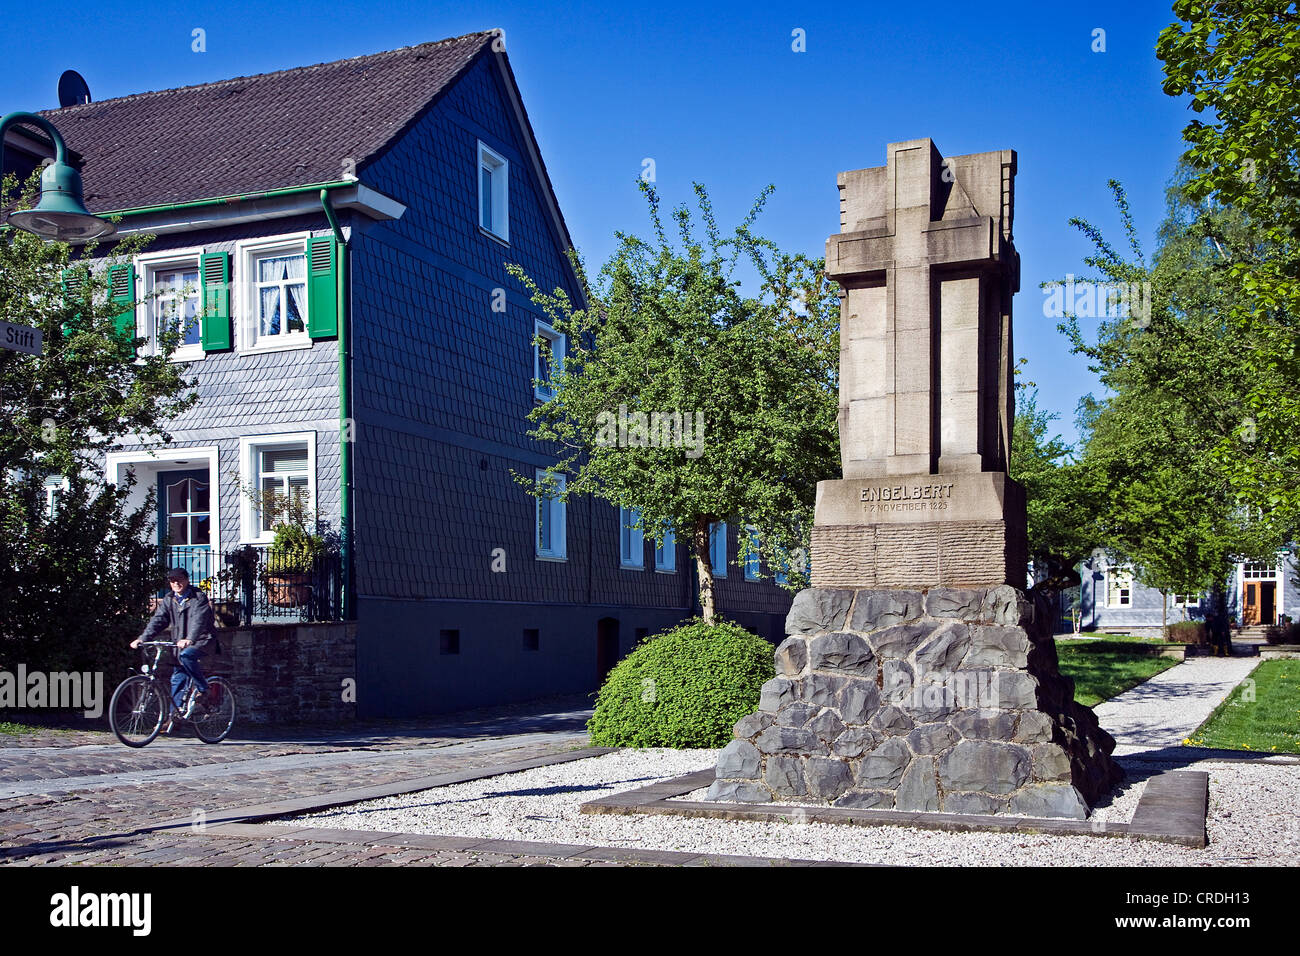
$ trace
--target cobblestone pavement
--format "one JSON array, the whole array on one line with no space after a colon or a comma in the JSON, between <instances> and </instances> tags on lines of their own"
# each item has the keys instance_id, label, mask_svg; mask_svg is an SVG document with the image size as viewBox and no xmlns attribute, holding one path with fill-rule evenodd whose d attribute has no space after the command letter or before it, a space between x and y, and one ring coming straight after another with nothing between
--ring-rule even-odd
<instances>
[{"instance_id":1,"label":"cobblestone pavement","mask_svg":"<svg viewBox=\"0 0 1300 956\"><path fill-rule=\"evenodd\" d=\"M525 852L493 853L428 848L222 837L175 821L220 819L220 810L355 788L387 785L444 772L463 772L530 758L569 753L587 746L585 698L566 698L523 707L465 713L441 720L369 722L340 727L261 728L212 747L192 737L161 738L140 751L122 747L108 731L77 728L70 731L49 730L0 738L0 866L49 865L434 865L445 866L614 865L605 861L532 856Z\"/></svg>"}]
</instances>

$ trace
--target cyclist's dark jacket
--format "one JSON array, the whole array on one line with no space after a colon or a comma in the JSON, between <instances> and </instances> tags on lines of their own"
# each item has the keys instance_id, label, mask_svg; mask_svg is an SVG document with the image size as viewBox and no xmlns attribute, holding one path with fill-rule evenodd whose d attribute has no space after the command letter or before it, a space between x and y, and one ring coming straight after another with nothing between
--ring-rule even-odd
<instances>
[{"instance_id":1,"label":"cyclist's dark jacket","mask_svg":"<svg viewBox=\"0 0 1300 956\"><path fill-rule=\"evenodd\" d=\"M170 626L173 640L178 641L183 638L188 638L200 649L205 649L213 637L214 618L209 599L203 591L190 585L181 595L182 599L179 603L174 593L170 591L160 599L157 608L141 636L141 640L150 640Z\"/></svg>"}]
</instances>

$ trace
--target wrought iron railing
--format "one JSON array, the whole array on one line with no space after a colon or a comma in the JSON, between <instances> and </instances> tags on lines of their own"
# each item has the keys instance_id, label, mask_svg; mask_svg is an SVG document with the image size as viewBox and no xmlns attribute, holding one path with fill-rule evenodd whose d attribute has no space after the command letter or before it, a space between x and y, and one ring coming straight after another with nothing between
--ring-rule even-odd
<instances>
[{"instance_id":1,"label":"wrought iron railing","mask_svg":"<svg viewBox=\"0 0 1300 956\"><path fill-rule=\"evenodd\" d=\"M339 554L326 551L308 562L291 564L273 553L269 546L248 546L223 554L204 547L173 546L159 549L159 558L165 568L183 568L188 573L191 583L207 592L219 621L226 626L247 625L260 622L291 620L304 621L341 621L342 576Z\"/></svg>"}]
</instances>

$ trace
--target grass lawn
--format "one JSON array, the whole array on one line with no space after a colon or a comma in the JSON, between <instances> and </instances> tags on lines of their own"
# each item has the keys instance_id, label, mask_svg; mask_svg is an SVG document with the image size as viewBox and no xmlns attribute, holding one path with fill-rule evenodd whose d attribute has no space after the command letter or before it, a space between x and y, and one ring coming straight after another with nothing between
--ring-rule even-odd
<instances>
[{"instance_id":1,"label":"grass lawn","mask_svg":"<svg viewBox=\"0 0 1300 956\"><path fill-rule=\"evenodd\" d=\"M1061 672L1075 680L1075 701L1085 706L1091 707L1122 692L1179 663L1176 659L1129 651L1122 647L1123 641L1113 642L1110 635L1104 642L1084 640L1061 640L1056 643Z\"/></svg>"},{"instance_id":2,"label":"grass lawn","mask_svg":"<svg viewBox=\"0 0 1300 956\"><path fill-rule=\"evenodd\" d=\"M0 721L0 734L18 735L34 733L44 729L43 728L12 722L4 721Z\"/></svg>"},{"instance_id":3,"label":"grass lawn","mask_svg":"<svg viewBox=\"0 0 1300 956\"><path fill-rule=\"evenodd\" d=\"M1207 719L1184 743L1196 746L1261 752L1300 753L1300 660L1279 659L1262 662L1212 713Z\"/></svg>"}]
</instances>

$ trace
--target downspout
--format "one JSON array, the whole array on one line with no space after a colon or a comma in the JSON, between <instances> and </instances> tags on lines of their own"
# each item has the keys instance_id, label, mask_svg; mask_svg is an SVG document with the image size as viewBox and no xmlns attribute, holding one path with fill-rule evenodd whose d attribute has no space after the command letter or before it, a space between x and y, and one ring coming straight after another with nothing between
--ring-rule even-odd
<instances>
[{"instance_id":1,"label":"downspout","mask_svg":"<svg viewBox=\"0 0 1300 956\"><path fill-rule=\"evenodd\" d=\"M352 445L355 437L351 413L350 382L350 289L349 284L350 250L330 201L328 188L321 188L320 197L325 213L342 252L339 264L339 286L341 303L339 311L338 351L340 481L341 585L341 612L343 620L352 620L354 615L354 550L352 508Z\"/></svg>"}]
</instances>

